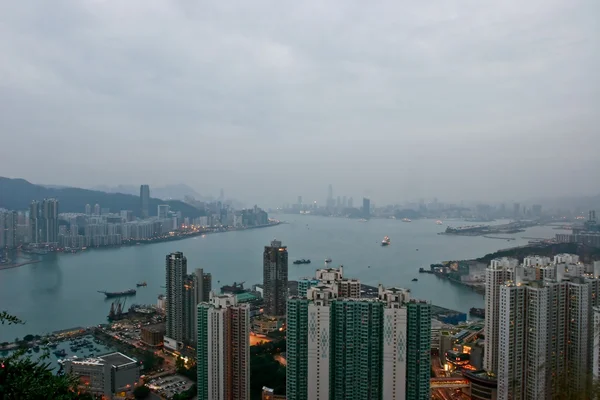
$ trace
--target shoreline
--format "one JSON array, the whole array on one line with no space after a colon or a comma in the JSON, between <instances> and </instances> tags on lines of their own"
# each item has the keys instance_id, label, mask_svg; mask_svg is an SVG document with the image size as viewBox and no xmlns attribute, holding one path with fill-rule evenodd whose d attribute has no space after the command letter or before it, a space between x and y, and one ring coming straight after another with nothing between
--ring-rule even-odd
<instances>
[{"instance_id":1,"label":"shoreline","mask_svg":"<svg viewBox=\"0 0 600 400\"><path fill-rule=\"evenodd\" d=\"M147 245L166 242L176 241L188 239L204 235L239 231L243 231L276 226L286 223L281 221L275 221L267 224L248 227L221 229L223 230L212 230L200 231L164 238L163 237L159 238L146 240L125 242L117 246L105 246L89 247L84 250L80 250L73 253L71 252L55 251L42 254L38 254L31 252L22 251L28 255L45 256L59 254L77 254L84 251L93 250L110 250L141 245ZM42 258L33 260L28 260L20 263L0 264L0 271L17 268L27 265L43 262Z\"/></svg>"}]
</instances>

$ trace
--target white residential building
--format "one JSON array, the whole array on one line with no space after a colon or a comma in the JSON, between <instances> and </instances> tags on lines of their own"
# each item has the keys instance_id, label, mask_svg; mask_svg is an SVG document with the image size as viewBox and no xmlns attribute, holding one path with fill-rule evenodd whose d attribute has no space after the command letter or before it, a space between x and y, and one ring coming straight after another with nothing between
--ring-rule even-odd
<instances>
[{"instance_id":1,"label":"white residential building","mask_svg":"<svg viewBox=\"0 0 600 400\"><path fill-rule=\"evenodd\" d=\"M250 331L249 308L247 304L237 304L235 295L230 294L216 296L211 292L210 303L200 303L197 308L198 336L197 350L198 370L198 400L224 400L229 399L250 400L250 361L249 338Z\"/></svg>"},{"instance_id":2,"label":"white residential building","mask_svg":"<svg viewBox=\"0 0 600 400\"><path fill-rule=\"evenodd\" d=\"M567 382L568 390L581 391L586 387L586 380L592 365L592 348L590 335L592 286L591 282L582 278L573 277L562 281L539 280L523 283L510 281L500 286L499 340L498 353L499 360L497 373L498 385L498 399L503 400L550 398L557 388ZM561 382L565 377L566 370L570 372L568 380Z\"/></svg>"},{"instance_id":3,"label":"white residential building","mask_svg":"<svg viewBox=\"0 0 600 400\"><path fill-rule=\"evenodd\" d=\"M485 319L485 346L486 350L484 356L483 366L487 371L496 372L498 367L499 319L500 286L513 277L515 269L518 265L518 260L510 258L500 258L491 260L490 265L486 270Z\"/></svg>"}]
</instances>

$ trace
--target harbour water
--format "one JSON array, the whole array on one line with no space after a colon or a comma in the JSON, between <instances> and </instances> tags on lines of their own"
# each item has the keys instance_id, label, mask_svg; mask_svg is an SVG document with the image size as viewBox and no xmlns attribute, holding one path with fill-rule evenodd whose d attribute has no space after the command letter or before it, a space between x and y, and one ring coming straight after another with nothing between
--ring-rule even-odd
<instances>
[{"instance_id":1,"label":"harbour water","mask_svg":"<svg viewBox=\"0 0 600 400\"><path fill-rule=\"evenodd\" d=\"M270 228L213 234L178 241L109 249L89 250L76 254L54 254L41 256L42 262L0 271L0 310L6 310L26 321L25 325L8 326L0 324L0 341L12 341L27 334L40 334L76 326L90 326L105 322L112 301L97 291L122 291L136 287L136 282L145 281L148 286L137 288L137 295L127 298L127 304L155 304L158 295L164 292L165 278L165 255L174 251L183 251L188 260L188 269L201 268L213 274L213 289L235 282L245 282L247 287L262 281L262 251L275 237L287 245L290 259L289 280L314 275L314 269L323 266L325 258L332 257L332 266L344 265L345 276L357 278L369 285L383 284L410 288L414 297L430 301L434 304L465 312L471 307L483 307L483 296L467 288L429 274L418 274L418 269L440 261L479 257L500 249L527 244L528 240L521 237L551 238L558 232L550 227L533 227L524 232L505 236L517 239L510 241L477 237L438 235L446 226L436 224L434 220L416 220L410 223L393 220L374 219L367 222L340 218L332 218L298 215L280 215L276 217L289 223ZM302 258L311 259L311 264L293 265L291 261ZM381 247L381 241L386 234L391 240L390 246ZM465 225L460 221L448 221L451 226Z\"/></svg>"}]
</instances>

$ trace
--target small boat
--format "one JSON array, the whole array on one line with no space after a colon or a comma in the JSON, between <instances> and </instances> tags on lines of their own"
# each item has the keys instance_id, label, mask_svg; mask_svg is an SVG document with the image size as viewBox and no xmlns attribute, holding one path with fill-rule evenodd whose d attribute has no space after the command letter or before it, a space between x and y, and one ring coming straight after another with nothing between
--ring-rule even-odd
<instances>
[{"instance_id":1,"label":"small boat","mask_svg":"<svg viewBox=\"0 0 600 400\"><path fill-rule=\"evenodd\" d=\"M326 258L325 261L325 263L331 263L332 261L332 259L330 258Z\"/></svg>"},{"instance_id":2,"label":"small boat","mask_svg":"<svg viewBox=\"0 0 600 400\"><path fill-rule=\"evenodd\" d=\"M146 287L147 285L148 284L144 281L145 282L139 282L135 285L138 287Z\"/></svg>"},{"instance_id":3,"label":"small boat","mask_svg":"<svg viewBox=\"0 0 600 400\"><path fill-rule=\"evenodd\" d=\"M413 278L412 281L414 282L419 280L417 278Z\"/></svg>"},{"instance_id":4,"label":"small boat","mask_svg":"<svg viewBox=\"0 0 600 400\"><path fill-rule=\"evenodd\" d=\"M411 219L407 218L404 218L403 217L402 222L412 222Z\"/></svg>"},{"instance_id":5,"label":"small boat","mask_svg":"<svg viewBox=\"0 0 600 400\"><path fill-rule=\"evenodd\" d=\"M63 349L59 350L58 350L54 352L54 355L58 357L65 357L67 354L65 350Z\"/></svg>"},{"instance_id":6,"label":"small boat","mask_svg":"<svg viewBox=\"0 0 600 400\"><path fill-rule=\"evenodd\" d=\"M382 241L381 244L381 246L386 246L390 245L391 241L389 237L387 236L385 236Z\"/></svg>"},{"instance_id":7,"label":"small boat","mask_svg":"<svg viewBox=\"0 0 600 400\"><path fill-rule=\"evenodd\" d=\"M436 223L438 225L443 225L443 222L441 220L437 220Z\"/></svg>"},{"instance_id":8,"label":"small boat","mask_svg":"<svg viewBox=\"0 0 600 400\"><path fill-rule=\"evenodd\" d=\"M310 264L311 262L311 260L309 259L299 259L301 260L297 260L293 261L293 264L297 265L304 264Z\"/></svg>"}]
</instances>

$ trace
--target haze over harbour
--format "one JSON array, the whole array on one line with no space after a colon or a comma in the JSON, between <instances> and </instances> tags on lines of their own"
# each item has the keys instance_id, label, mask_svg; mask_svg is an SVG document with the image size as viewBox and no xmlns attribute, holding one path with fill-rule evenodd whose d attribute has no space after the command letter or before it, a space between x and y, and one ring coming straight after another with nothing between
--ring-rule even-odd
<instances>
[{"instance_id":1,"label":"haze over harbour","mask_svg":"<svg viewBox=\"0 0 600 400\"><path fill-rule=\"evenodd\" d=\"M288 247L290 257L289 280L313 275L315 269L321 267L326 257L331 257L333 267L342 264L349 275L357 278L366 284L375 285L379 283L410 288L414 296L445 307L465 312L471 307L482 307L484 297L467 288L427 274L418 274L419 267L444 260L474 258L504 248L526 244L528 240L521 237L551 237L558 231L546 226L534 227L522 233L509 236L517 239L511 242L486 238L436 235L445 228L435 224L433 220L417 220L410 223L385 219L374 219L362 224L356 220L295 215L278 215L277 218L290 222L271 228L214 234L177 241L113 249L91 250L76 254L55 254L44 256L42 262L0 272L0 304L26 321L23 326L5 326L0 333L0 341L10 341L30 333L42 333L78 326L89 326L105 322L111 304L98 290L118 291L134 288L137 282L146 281L149 286L138 288L136 297L127 298L127 304L155 304L165 282L165 255L174 251L183 251L188 259L188 268L202 268L213 275L213 288L218 290L221 285L245 281L247 286L262 282L262 249L275 237ZM310 258L313 264L297 266L290 261L301 258ZM384 235L390 236L392 244L384 249L379 245ZM447 221L451 225L460 225L462 221ZM410 282L416 276L419 282Z\"/></svg>"}]
</instances>

